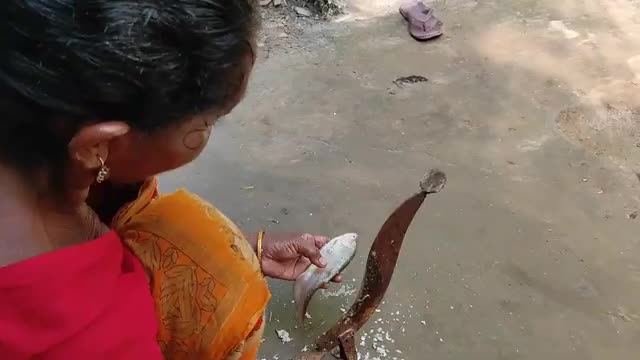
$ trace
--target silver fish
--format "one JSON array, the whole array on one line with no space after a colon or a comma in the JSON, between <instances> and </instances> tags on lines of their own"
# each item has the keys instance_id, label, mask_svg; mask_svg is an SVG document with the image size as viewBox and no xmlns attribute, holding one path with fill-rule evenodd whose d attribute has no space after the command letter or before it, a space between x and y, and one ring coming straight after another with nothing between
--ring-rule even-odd
<instances>
[{"instance_id":1,"label":"silver fish","mask_svg":"<svg viewBox=\"0 0 640 360\"><path fill-rule=\"evenodd\" d=\"M322 257L326 260L327 264L325 268L320 268L312 264L296 279L294 286L294 297L298 321L303 324L305 318L307 307L311 299L317 290L346 268L355 256L357 247L356 240L358 235L354 233L348 233L337 237L328 242L320 251Z\"/></svg>"}]
</instances>

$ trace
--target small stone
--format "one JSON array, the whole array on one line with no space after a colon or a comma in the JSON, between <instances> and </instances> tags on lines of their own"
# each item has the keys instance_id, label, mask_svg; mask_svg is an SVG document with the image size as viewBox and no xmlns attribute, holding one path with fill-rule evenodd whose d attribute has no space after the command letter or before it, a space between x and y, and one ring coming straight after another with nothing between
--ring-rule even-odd
<instances>
[{"instance_id":1,"label":"small stone","mask_svg":"<svg viewBox=\"0 0 640 360\"><path fill-rule=\"evenodd\" d=\"M259 3L262 6L267 6L273 1L271 0L260 0Z\"/></svg>"},{"instance_id":2,"label":"small stone","mask_svg":"<svg viewBox=\"0 0 640 360\"><path fill-rule=\"evenodd\" d=\"M638 213L637 210L636 210L632 211L632 212L628 214L628 218L631 219L636 219L638 217Z\"/></svg>"},{"instance_id":3,"label":"small stone","mask_svg":"<svg viewBox=\"0 0 640 360\"><path fill-rule=\"evenodd\" d=\"M300 15L301 16L308 17L312 16L312 12L308 9L303 7L296 7L294 8L296 12L296 13Z\"/></svg>"},{"instance_id":4,"label":"small stone","mask_svg":"<svg viewBox=\"0 0 640 360\"><path fill-rule=\"evenodd\" d=\"M276 7L281 5L282 4L282 0L273 0L273 5L276 6Z\"/></svg>"}]
</instances>

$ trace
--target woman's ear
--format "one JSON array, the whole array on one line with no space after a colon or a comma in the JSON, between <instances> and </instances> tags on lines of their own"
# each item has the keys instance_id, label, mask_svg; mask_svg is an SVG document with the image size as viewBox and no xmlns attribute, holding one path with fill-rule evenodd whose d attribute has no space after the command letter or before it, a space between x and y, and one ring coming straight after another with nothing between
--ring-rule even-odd
<instances>
[{"instance_id":1,"label":"woman's ear","mask_svg":"<svg viewBox=\"0 0 640 360\"><path fill-rule=\"evenodd\" d=\"M81 128L73 137L68 145L69 154L71 161L75 167L86 170L99 168L108 161L109 151L109 143L113 140L128 133L130 129L126 123L120 122L100 122Z\"/></svg>"}]
</instances>

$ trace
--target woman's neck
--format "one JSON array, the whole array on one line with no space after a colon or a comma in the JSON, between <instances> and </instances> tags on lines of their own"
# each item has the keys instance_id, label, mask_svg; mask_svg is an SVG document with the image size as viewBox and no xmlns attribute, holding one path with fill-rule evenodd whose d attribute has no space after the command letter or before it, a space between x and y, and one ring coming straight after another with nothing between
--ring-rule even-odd
<instances>
[{"instance_id":1,"label":"woman's neck","mask_svg":"<svg viewBox=\"0 0 640 360\"><path fill-rule=\"evenodd\" d=\"M100 237L108 231L107 227L101 223L93 211L83 202L64 201L64 198L57 200L50 196L38 196L36 191L28 186L21 176L15 172L0 165L0 266L11 264L28 258Z\"/></svg>"}]
</instances>

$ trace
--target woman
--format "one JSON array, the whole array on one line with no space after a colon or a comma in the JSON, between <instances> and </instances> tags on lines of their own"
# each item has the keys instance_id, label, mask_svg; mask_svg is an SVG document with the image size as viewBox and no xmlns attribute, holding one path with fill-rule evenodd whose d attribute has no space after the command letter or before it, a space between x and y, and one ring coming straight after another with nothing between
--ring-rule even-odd
<instances>
[{"instance_id":1,"label":"woman","mask_svg":"<svg viewBox=\"0 0 640 360\"><path fill-rule=\"evenodd\" d=\"M255 57L256 7L253 0L5 0L0 11L0 108L3 115L0 125L0 348L1 359L162 359L215 359L255 359L263 324L262 317L269 295L263 275L292 281L312 262L320 267L325 263L318 252L328 239L309 235L250 234L246 236L214 208L185 191L158 196L153 176L185 165L196 158L207 143L214 124L236 106L244 94Z\"/></svg>"}]
</instances>

